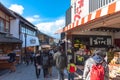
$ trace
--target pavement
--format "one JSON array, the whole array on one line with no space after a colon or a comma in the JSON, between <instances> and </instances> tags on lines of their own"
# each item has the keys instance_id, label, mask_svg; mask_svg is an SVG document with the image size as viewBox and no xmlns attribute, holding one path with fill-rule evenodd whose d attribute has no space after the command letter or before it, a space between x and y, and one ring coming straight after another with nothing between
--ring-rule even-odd
<instances>
[{"instance_id":1,"label":"pavement","mask_svg":"<svg viewBox=\"0 0 120 80\"><path fill-rule=\"evenodd\" d=\"M8 70L2 71L0 71L0 80L45 80L44 78L43 77L43 71L41 71L41 74L39 79L36 78L35 72L35 68L33 64L31 64L27 66L24 64L20 64L16 66L18 67L17 68L16 72L12 72L11 74ZM83 68L79 66L77 66L78 68L75 74L75 79L73 80L81 80L82 75L82 71L81 70L79 70ZM58 80L58 75L57 71L55 67L53 67L52 71L53 69L52 73L53 71L52 76L53 77L48 77L46 80L54 80ZM65 80L68 80L67 77L68 76L65 76Z\"/></svg>"}]
</instances>

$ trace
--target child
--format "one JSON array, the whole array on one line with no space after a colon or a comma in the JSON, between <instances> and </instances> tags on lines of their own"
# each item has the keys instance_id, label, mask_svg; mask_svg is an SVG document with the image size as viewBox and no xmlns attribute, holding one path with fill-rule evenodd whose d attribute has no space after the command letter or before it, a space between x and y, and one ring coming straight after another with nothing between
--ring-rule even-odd
<instances>
[{"instance_id":1,"label":"child","mask_svg":"<svg viewBox=\"0 0 120 80\"><path fill-rule=\"evenodd\" d=\"M74 80L74 73L75 73L77 68L76 67L76 66L73 61L75 60L71 59L69 64L68 65L67 69L68 71L68 80Z\"/></svg>"}]
</instances>

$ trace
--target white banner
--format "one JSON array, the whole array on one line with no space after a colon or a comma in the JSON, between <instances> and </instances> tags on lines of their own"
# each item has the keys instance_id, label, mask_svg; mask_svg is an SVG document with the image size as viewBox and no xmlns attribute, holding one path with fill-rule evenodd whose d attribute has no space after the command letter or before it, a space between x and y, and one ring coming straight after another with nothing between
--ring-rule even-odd
<instances>
[{"instance_id":1,"label":"white banner","mask_svg":"<svg viewBox=\"0 0 120 80\"><path fill-rule=\"evenodd\" d=\"M22 48L23 46L24 48L26 43L26 47L32 46L39 46L39 41L38 37L34 36L26 35L26 37L23 33L22 38L23 36L22 41L23 41Z\"/></svg>"}]
</instances>

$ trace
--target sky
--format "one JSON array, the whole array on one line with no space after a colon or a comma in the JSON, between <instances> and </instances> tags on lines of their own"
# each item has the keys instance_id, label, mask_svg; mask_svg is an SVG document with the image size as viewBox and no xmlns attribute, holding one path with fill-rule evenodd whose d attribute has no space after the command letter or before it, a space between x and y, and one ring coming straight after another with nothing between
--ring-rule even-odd
<instances>
[{"instance_id":1,"label":"sky","mask_svg":"<svg viewBox=\"0 0 120 80\"><path fill-rule=\"evenodd\" d=\"M55 38L59 38L58 39L60 38L60 34L55 34L56 31L64 27L65 27L65 14L67 10L70 6L70 0L0 0L1 3L6 7L16 12L22 16L37 27L40 31L51 36Z\"/></svg>"}]
</instances>

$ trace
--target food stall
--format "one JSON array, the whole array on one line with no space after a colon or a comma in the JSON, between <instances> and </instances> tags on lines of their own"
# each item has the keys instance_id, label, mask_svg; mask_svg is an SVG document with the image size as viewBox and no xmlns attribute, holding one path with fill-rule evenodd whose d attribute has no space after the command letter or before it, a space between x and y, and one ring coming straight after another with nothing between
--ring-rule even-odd
<instances>
[{"instance_id":1,"label":"food stall","mask_svg":"<svg viewBox=\"0 0 120 80\"><path fill-rule=\"evenodd\" d=\"M120 78L120 51L115 51L113 52L114 56L113 59L110 61L109 66L109 75L111 80L119 80Z\"/></svg>"}]
</instances>

